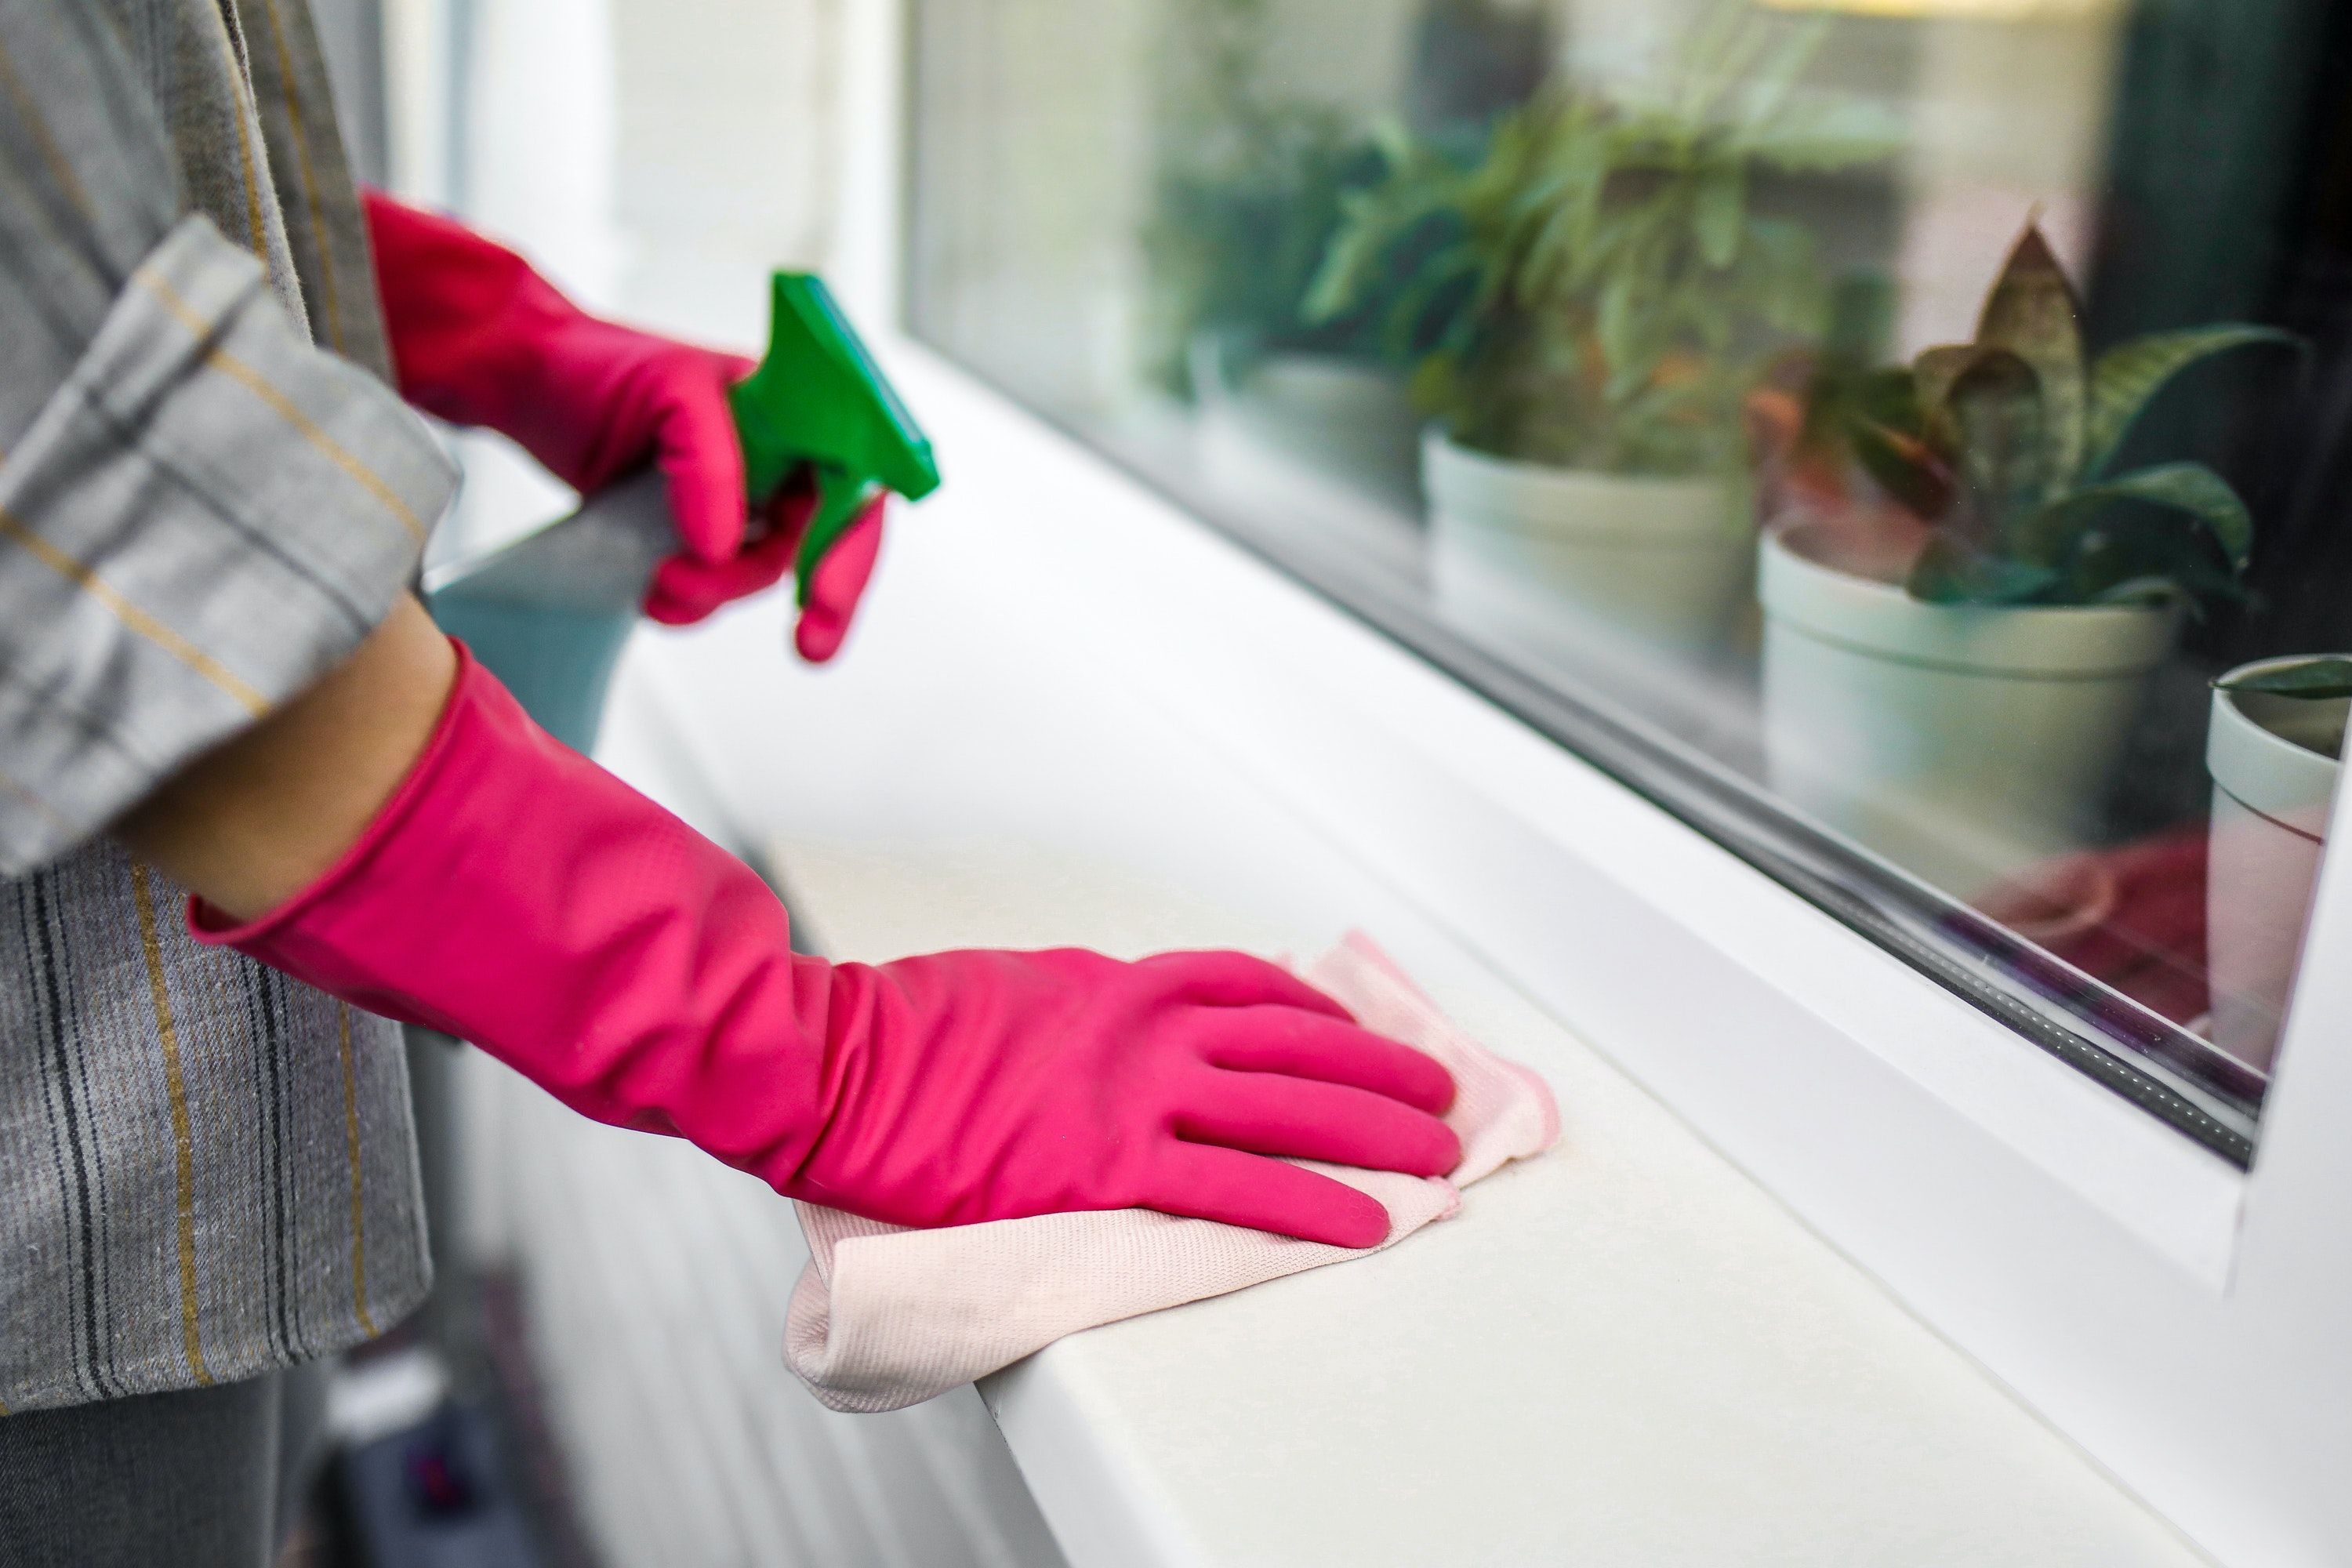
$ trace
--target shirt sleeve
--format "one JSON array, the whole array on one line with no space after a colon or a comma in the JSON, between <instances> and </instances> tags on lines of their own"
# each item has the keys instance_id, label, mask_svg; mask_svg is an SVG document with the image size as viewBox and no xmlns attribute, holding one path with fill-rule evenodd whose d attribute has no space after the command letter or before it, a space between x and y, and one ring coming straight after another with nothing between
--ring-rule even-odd
<instances>
[{"instance_id":1,"label":"shirt sleeve","mask_svg":"<svg viewBox=\"0 0 2352 1568\"><path fill-rule=\"evenodd\" d=\"M432 435L385 385L316 346L271 290L259 263L201 216L185 216L151 86L102 11L67 0L0 0L0 875L17 876L78 847L188 761L255 721L345 658L407 588L426 534L454 490L454 472Z\"/></svg>"}]
</instances>

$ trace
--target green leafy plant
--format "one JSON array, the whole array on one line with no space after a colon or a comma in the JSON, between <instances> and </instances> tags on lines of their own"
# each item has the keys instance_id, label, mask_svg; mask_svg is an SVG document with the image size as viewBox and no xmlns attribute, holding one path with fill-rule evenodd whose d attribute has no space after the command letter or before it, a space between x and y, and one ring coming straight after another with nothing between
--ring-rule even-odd
<instances>
[{"instance_id":1,"label":"green leafy plant","mask_svg":"<svg viewBox=\"0 0 2352 1568\"><path fill-rule=\"evenodd\" d=\"M1342 321L1378 296L1392 349L1413 358L1416 399L1461 442L1504 457L1612 472L1678 475L1730 468L1740 453L1739 399L1769 355L1820 331L1825 296L1811 234L1797 221L1770 214L1756 197L1761 180L1852 169L1885 157L1895 145L1892 128L1868 105L1802 92L1799 81L1828 24L1765 16L1742 3L1713 7L1654 80L1605 91L1555 82L1497 123L1481 151L1467 159L1391 126L1381 133L1384 178L1352 195L1308 302L1317 320Z\"/></svg>"},{"instance_id":2,"label":"green leafy plant","mask_svg":"<svg viewBox=\"0 0 2352 1568\"><path fill-rule=\"evenodd\" d=\"M2185 595L2192 600L2232 594L2252 547L2253 525L2245 503L2209 466L2185 460L2120 468L2126 438L2153 399L2183 371L2227 350L2300 341L2271 328L2226 323L2136 338L2089 357L2082 336L2080 299L2038 227L2030 222L1988 294L1973 342L1927 349L1910 366L1815 380L1805 438L1817 449L1842 444L1885 491L1930 529L1907 580L1912 595L1931 602L2057 605L2142 602Z\"/></svg>"},{"instance_id":3,"label":"green leafy plant","mask_svg":"<svg viewBox=\"0 0 2352 1568\"><path fill-rule=\"evenodd\" d=\"M1304 309L1307 291L1328 241L1340 221L1342 197L1378 170L1369 144L1349 139L1323 118L1304 111L1272 127L1248 163L1227 173L1171 174L1162 181L1145 246L1162 295L1161 357L1172 364L1204 331L1253 349L1322 353L1372 363L1387 357L1373 307L1334 319L1310 320Z\"/></svg>"},{"instance_id":4,"label":"green leafy plant","mask_svg":"<svg viewBox=\"0 0 2352 1568\"><path fill-rule=\"evenodd\" d=\"M2313 656L2303 659L2215 681L2217 689L2231 692L2245 691L2309 700L2352 699L2352 659L2338 656Z\"/></svg>"},{"instance_id":5,"label":"green leafy plant","mask_svg":"<svg viewBox=\"0 0 2352 1568\"><path fill-rule=\"evenodd\" d=\"M1329 107L1286 99L1268 85L1263 67L1270 13L1265 0L1197 0L1174 11L1168 47L1174 82L1159 127L1160 154L1153 209L1142 237L1152 288L1151 357L1159 378L1179 392L1187 389L1191 351L1204 332L1247 352L1290 351L1327 353L1372 363L1385 356L1377 300L1331 319L1308 319L1306 296L1350 193L1378 179L1381 163L1367 134Z\"/></svg>"}]
</instances>

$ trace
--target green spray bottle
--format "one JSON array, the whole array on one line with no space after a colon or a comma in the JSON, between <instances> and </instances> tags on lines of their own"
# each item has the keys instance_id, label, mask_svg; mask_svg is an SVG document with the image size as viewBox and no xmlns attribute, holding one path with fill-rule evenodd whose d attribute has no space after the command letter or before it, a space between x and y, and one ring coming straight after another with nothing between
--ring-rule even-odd
<instances>
[{"instance_id":1,"label":"green spray bottle","mask_svg":"<svg viewBox=\"0 0 2352 1568\"><path fill-rule=\"evenodd\" d=\"M425 583L426 604L442 629L464 641L545 729L583 753L594 744L614 667L657 564L677 550L663 475L651 468L600 490L578 510L497 550L435 568ZM929 443L819 278L782 271L773 276L770 344L764 360L730 395L754 507L805 468L820 498L794 562L803 602L814 569L878 490L919 500L940 483Z\"/></svg>"}]
</instances>

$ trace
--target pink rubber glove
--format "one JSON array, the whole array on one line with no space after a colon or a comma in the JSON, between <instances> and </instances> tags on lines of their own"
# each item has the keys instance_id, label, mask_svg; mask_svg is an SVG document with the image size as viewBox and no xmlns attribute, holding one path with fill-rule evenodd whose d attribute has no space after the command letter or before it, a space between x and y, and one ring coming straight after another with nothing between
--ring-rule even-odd
<instances>
[{"instance_id":1,"label":"pink rubber glove","mask_svg":"<svg viewBox=\"0 0 2352 1568\"><path fill-rule=\"evenodd\" d=\"M667 624L692 623L729 602L769 588L789 572L814 500L788 490L762 506L755 528L747 504L741 450L726 395L753 366L750 360L605 321L581 311L517 255L452 221L367 191L363 199L401 395L442 419L494 429L514 439L556 476L586 494L652 462L665 472L681 552L662 564L646 600L646 614ZM804 657L820 663L837 651L873 568L883 520L878 500L819 566L795 640Z\"/></svg>"},{"instance_id":2,"label":"pink rubber glove","mask_svg":"<svg viewBox=\"0 0 2352 1568\"><path fill-rule=\"evenodd\" d=\"M467 1037L597 1121L678 1134L787 1194L902 1225L959 1224L1069 1210L1150 1207L1360 1248L1384 1237L1389 1219L1377 1202L1328 1177L1263 1156L1286 1155L1436 1175L1458 1163L1457 1139L1437 1118L1454 1092L1447 1072L1424 1054L1356 1028L1342 1008L1281 969L1236 952L1178 953L1128 963L1083 951L949 952L869 967L793 955L782 906L751 872L670 815L536 728L498 682L467 657L436 735L393 801L338 868L280 910L241 930L192 903L190 928L373 1011Z\"/></svg>"}]
</instances>

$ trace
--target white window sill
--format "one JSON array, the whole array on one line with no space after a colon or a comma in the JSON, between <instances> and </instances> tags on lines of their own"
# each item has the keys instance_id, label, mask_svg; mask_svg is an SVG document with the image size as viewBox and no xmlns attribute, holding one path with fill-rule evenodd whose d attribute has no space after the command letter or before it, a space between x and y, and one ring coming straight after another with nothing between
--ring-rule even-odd
<instances>
[{"instance_id":1,"label":"white window sill","mask_svg":"<svg viewBox=\"0 0 2352 1568\"><path fill-rule=\"evenodd\" d=\"M1100 738L1117 715L1040 711L1008 694L1004 706L964 714L984 738L930 728L944 755L1034 743L1037 805L1094 816L1118 773L1135 849L1123 858L1097 844L1030 847L1028 826L989 833L953 779L938 780L935 810L905 795L856 823L821 807L823 836L782 837L776 861L829 951L866 958L964 942L1105 942L1129 949L1225 941L1307 952L1352 921L1366 925L1481 1038L1543 1072L1564 1109L1563 1147L1468 1192L1464 1215L1382 1256L1076 1336L984 1383L982 1392L1074 1568L1253 1563L1365 1568L1386 1564L1884 1563L2022 1568L2195 1563L2202 1560L2115 1484L1591 1050L1306 832L1213 771L1171 776L1158 745L1096 758L1066 797L1054 728L1072 719ZM805 803L824 788L804 773L780 793ZM1222 881L1240 906L1219 911L1201 889ZM1157 870L1174 853L1195 861L1181 883ZM1250 890L1280 884L1287 910Z\"/></svg>"},{"instance_id":2,"label":"white window sill","mask_svg":"<svg viewBox=\"0 0 2352 1568\"><path fill-rule=\"evenodd\" d=\"M864 632L838 670L797 672L781 658L780 605L757 605L692 635L647 637L630 677L636 701L658 708L743 831L762 841L827 952L861 958L964 943L1085 942L1121 952L1214 942L1304 954L1361 925L1489 1044L1545 1073L1564 1110L1563 1148L1472 1191L1463 1216L1387 1255L1068 1339L982 1388L1024 1473L1076 1568L1160 1564L1612 1563L2191 1564L2200 1557L2080 1453L1507 979L1296 801L1208 746L1045 606L1085 584L1085 563L1008 553L1035 537L1014 524L1036 494L955 471L945 500L905 522Z\"/></svg>"}]
</instances>

